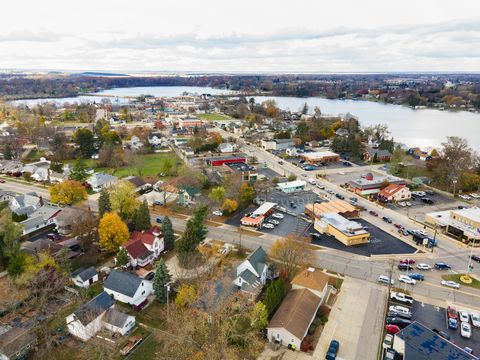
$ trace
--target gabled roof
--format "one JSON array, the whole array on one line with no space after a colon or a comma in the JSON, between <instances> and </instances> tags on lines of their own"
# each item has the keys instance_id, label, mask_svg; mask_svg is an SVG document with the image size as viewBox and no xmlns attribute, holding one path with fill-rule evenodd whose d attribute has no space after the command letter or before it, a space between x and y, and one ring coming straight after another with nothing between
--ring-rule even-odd
<instances>
[{"instance_id":1,"label":"gabled roof","mask_svg":"<svg viewBox=\"0 0 480 360\"><path fill-rule=\"evenodd\" d=\"M390 184L378 193L381 196L388 197L393 195L399 191L406 187L406 185L402 184Z\"/></svg>"},{"instance_id":2,"label":"gabled roof","mask_svg":"<svg viewBox=\"0 0 480 360\"><path fill-rule=\"evenodd\" d=\"M312 321L321 302L321 299L309 290L304 288L305 289L294 290L290 290L286 296L270 321L268 328L284 328L299 339L302 341Z\"/></svg>"},{"instance_id":3,"label":"gabled roof","mask_svg":"<svg viewBox=\"0 0 480 360\"><path fill-rule=\"evenodd\" d=\"M291 284L296 285L317 291L323 291L329 280L329 276L322 272L311 268L309 269L305 269L298 274L292 279Z\"/></svg>"},{"instance_id":4,"label":"gabled roof","mask_svg":"<svg viewBox=\"0 0 480 360\"><path fill-rule=\"evenodd\" d=\"M110 308L106 313L104 319L103 317L103 322L120 328L123 328L129 317L129 315L125 313L114 308Z\"/></svg>"},{"instance_id":5,"label":"gabled roof","mask_svg":"<svg viewBox=\"0 0 480 360\"><path fill-rule=\"evenodd\" d=\"M113 298L106 292L104 291L98 295L75 311L74 313L78 320L85 326L86 326L94 320L100 315L107 310L113 306L114 302Z\"/></svg>"},{"instance_id":6,"label":"gabled roof","mask_svg":"<svg viewBox=\"0 0 480 360\"><path fill-rule=\"evenodd\" d=\"M27 329L19 327L14 327L0 335L0 352L10 358L16 358L15 354L23 349L28 345L36 342L37 338L35 334Z\"/></svg>"},{"instance_id":7,"label":"gabled roof","mask_svg":"<svg viewBox=\"0 0 480 360\"><path fill-rule=\"evenodd\" d=\"M137 238L138 239L132 239L125 243L123 246L134 259L144 259L151 255L152 253L144 244L141 239Z\"/></svg>"},{"instance_id":8,"label":"gabled roof","mask_svg":"<svg viewBox=\"0 0 480 360\"><path fill-rule=\"evenodd\" d=\"M86 281L92 278L96 275L98 274L96 269L92 266L88 268L80 268L71 273L71 277L74 278L78 276L82 281Z\"/></svg>"},{"instance_id":9,"label":"gabled roof","mask_svg":"<svg viewBox=\"0 0 480 360\"><path fill-rule=\"evenodd\" d=\"M249 284L250 284L254 283L257 279L257 276L249 270L247 269L243 271L239 276L241 278Z\"/></svg>"},{"instance_id":10,"label":"gabled roof","mask_svg":"<svg viewBox=\"0 0 480 360\"><path fill-rule=\"evenodd\" d=\"M123 294L129 297L133 297L141 284L143 280L137 276L133 274L116 270L112 270L112 271L104 283L104 288Z\"/></svg>"},{"instance_id":11,"label":"gabled roof","mask_svg":"<svg viewBox=\"0 0 480 360\"><path fill-rule=\"evenodd\" d=\"M137 176L129 176L123 179L123 180L127 181L133 184L136 188L146 185L146 182L141 178Z\"/></svg>"},{"instance_id":12,"label":"gabled roof","mask_svg":"<svg viewBox=\"0 0 480 360\"><path fill-rule=\"evenodd\" d=\"M259 276L260 275L261 275L266 265L266 259L267 255L266 253L260 245L258 248L247 257L247 261L249 261Z\"/></svg>"}]
</instances>

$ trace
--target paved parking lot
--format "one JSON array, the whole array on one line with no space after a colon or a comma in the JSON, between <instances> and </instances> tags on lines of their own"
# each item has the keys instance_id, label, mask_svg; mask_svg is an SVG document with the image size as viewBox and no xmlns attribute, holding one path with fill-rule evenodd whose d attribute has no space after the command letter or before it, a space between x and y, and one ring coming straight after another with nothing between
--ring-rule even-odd
<instances>
[{"instance_id":1,"label":"paved parking lot","mask_svg":"<svg viewBox=\"0 0 480 360\"><path fill-rule=\"evenodd\" d=\"M410 254L415 252L416 248L407 244L401 240L384 231L376 226L363 219L354 219L363 225L368 227L371 234L371 238L370 243L362 244L348 247L331 236L323 234L319 234L320 238L313 238L311 243L326 247L365 256L391 254ZM306 231L309 233L319 233L311 227Z\"/></svg>"},{"instance_id":2,"label":"paved parking lot","mask_svg":"<svg viewBox=\"0 0 480 360\"><path fill-rule=\"evenodd\" d=\"M305 205L309 203L313 203L315 200L320 199L318 195L311 191L301 191L287 194L275 189L271 190L268 195L268 201L274 202L290 211L299 214L303 214ZM291 205L293 202L296 206L294 209Z\"/></svg>"}]
</instances>

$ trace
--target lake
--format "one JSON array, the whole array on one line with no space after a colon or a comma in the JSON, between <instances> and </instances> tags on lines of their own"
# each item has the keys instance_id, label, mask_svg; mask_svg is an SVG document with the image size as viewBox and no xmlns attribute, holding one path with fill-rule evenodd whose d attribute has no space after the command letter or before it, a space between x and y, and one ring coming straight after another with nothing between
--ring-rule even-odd
<instances>
[{"instance_id":1,"label":"lake","mask_svg":"<svg viewBox=\"0 0 480 360\"><path fill-rule=\"evenodd\" d=\"M368 101L340 100L333 100L321 98L268 97L254 97L258 103L268 99L273 99L281 109L296 111L302 108L303 104L307 103L311 112L317 106L321 108L322 113L334 115L350 113L358 117L362 126L368 126L380 123L387 124L392 135L396 141L410 146L427 147L438 147L449 136L458 136L467 138L471 147L480 152L480 114L463 111L454 112L429 109L414 110L408 107L397 105L392 105ZM141 94L147 94L159 97L167 97L178 96L185 92L195 93L226 94L228 90L203 87L171 86L173 87L159 86L155 87L141 87L119 88L105 90L97 93L118 96L110 99L113 103L126 104L129 100L121 96L137 96ZM48 101L53 101L58 104L80 102L101 102L102 97L94 96L81 96L72 98L54 99L37 99L13 101L12 104L26 104L31 106Z\"/></svg>"},{"instance_id":2,"label":"lake","mask_svg":"<svg viewBox=\"0 0 480 360\"><path fill-rule=\"evenodd\" d=\"M480 114L463 111L442 111L431 109L421 109L415 110L405 106L386 104L368 101L342 100L334 100L319 98L269 97L255 97L256 102L260 102L270 99L275 100L279 108L286 110L297 111L302 108L304 103L308 103L311 113L316 105L321 109L322 114L329 114L334 115L350 113L359 118L361 126L368 126L380 123L387 124L390 131L396 142L403 143L412 147L417 146L423 148L432 146L437 147L446 140L446 136L457 136L466 138L473 149L480 152Z\"/></svg>"}]
</instances>

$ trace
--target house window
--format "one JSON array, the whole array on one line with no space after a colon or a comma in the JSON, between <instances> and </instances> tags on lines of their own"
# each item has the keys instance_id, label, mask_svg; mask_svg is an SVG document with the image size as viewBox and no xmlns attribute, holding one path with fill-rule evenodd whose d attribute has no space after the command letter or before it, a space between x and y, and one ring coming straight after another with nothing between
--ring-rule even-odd
<instances>
[{"instance_id":1,"label":"house window","mask_svg":"<svg viewBox=\"0 0 480 360\"><path fill-rule=\"evenodd\" d=\"M146 294L145 293L145 291L142 291L142 295Z\"/></svg>"}]
</instances>

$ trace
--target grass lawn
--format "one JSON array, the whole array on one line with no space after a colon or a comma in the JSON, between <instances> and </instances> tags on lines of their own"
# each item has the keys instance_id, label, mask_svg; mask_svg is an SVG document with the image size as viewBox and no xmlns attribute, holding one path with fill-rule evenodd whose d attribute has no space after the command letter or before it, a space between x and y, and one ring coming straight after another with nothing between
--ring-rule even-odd
<instances>
[{"instance_id":1,"label":"grass lawn","mask_svg":"<svg viewBox=\"0 0 480 360\"><path fill-rule=\"evenodd\" d=\"M450 274L448 275L442 275L442 279L445 280L454 281L458 283L462 286L465 286L480 289L480 281L475 278L471 277L473 281L472 282L471 284L467 284L462 282L459 278L465 274Z\"/></svg>"},{"instance_id":2,"label":"grass lawn","mask_svg":"<svg viewBox=\"0 0 480 360\"><path fill-rule=\"evenodd\" d=\"M138 323L142 323L153 328L162 329L164 324L164 319L166 315L165 305L160 303L155 300L146 308L134 314L136 317Z\"/></svg>"},{"instance_id":3,"label":"grass lawn","mask_svg":"<svg viewBox=\"0 0 480 360\"><path fill-rule=\"evenodd\" d=\"M411 179L415 177L429 177L432 175L431 174L427 168L423 166L413 165L409 165L404 167L400 167L399 172L394 176L399 176L399 177Z\"/></svg>"},{"instance_id":4,"label":"grass lawn","mask_svg":"<svg viewBox=\"0 0 480 360\"><path fill-rule=\"evenodd\" d=\"M196 116L201 119L203 120L212 121L217 121L232 120L232 118L226 115L221 114L217 113L210 113L206 114L197 114Z\"/></svg>"},{"instance_id":5,"label":"grass lawn","mask_svg":"<svg viewBox=\"0 0 480 360\"><path fill-rule=\"evenodd\" d=\"M135 360L152 359L157 358L158 354L162 347L161 341L157 338L155 334L149 333L146 329L139 327L134 332L132 335L138 336L142 336L144 339L138 346L127 358L129 360Z\"/></svg>"}]
</instances>

